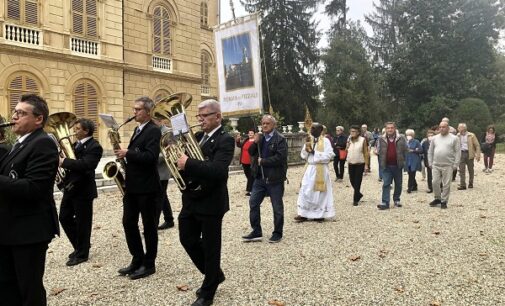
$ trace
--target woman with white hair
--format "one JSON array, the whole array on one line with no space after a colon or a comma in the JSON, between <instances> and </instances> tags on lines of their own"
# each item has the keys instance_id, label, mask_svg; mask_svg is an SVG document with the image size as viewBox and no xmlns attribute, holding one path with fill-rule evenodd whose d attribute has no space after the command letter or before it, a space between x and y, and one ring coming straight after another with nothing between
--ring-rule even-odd
<instances>
[{"instance_id":1,"label":"woman with white hair","mask_svg":"<svg viewBox=\"0 0 505 306\"><path fill-rule=\"evenodd\" d=\"M407 171L409 176L408 181L408 186L407 193L411 193L413 191L417 191L417 183L415 177L417 171L421 171L421 155L423 151L422 147L419 140L415 139L415 132L411 129L406 129L405 133L407 140L408 152L406 156L405 167L405 171Z\"/></svg>"}]
</instances>

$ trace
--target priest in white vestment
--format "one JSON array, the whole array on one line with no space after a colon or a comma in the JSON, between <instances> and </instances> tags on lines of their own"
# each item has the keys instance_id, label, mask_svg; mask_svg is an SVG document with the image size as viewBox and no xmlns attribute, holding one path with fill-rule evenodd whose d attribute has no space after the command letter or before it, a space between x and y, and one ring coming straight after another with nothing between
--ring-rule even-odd
<instances>
[{"instance_id":1,"label":"priest in white vestment","mask_svg":"<svg viewBox=\"0 0 505 306\"><path fill-rule=\"evenodd\" d=\"M331 160L335 155L332 148L330 140L322 135L323 126L317 123L313 123L311 130L311 134L302 149L301 153L301 157L307 161L305 172L302 181L297 203L298 209L298 215L295 220L301 222L311 219L318 221L322 221L326 218L333 218L335 215L331 180L329 172L329 164Z\"/></svg>"}]
</instances>

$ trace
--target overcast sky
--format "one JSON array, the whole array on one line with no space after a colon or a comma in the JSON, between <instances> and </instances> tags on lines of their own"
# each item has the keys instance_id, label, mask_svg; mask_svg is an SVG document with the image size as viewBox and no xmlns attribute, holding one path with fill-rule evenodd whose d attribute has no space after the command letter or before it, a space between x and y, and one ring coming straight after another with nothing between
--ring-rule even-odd
<instances>
[{"instance_id":1,"label":"overcast sky","mask_svg":"<svg viewBox=\"0 0 505 306\"><path fill-rule=\"evenodd\" d=\"M346 2L349 8L348 15L348 19L356 20L360 20L367 30L370 31L370 29L364 21L364 15L370 13L373 9L373 5L371 0L351 0ZM221 24L232 19L232 14L230 6L230 0L221 0ZM319 28L324 32L329 28L330 20L325 16L321 13L324 11L324 4L319 9L315 16L319 21ZM236 17L240 17L248 14L238 0L232 0L233 2ZM326 39L327 38L323 37L319 45L321 47L327 46ZM321 18L317 17L321 16Z\"/></svg>"}]
</instances>

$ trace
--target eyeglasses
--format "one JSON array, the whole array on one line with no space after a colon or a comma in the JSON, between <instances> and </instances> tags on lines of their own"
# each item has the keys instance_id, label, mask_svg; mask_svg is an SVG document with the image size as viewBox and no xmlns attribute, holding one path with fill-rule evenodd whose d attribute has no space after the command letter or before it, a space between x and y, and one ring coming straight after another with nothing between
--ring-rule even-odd
<instances>
[{"instance_id":1,"label":"eyeglasses","mask_svg":"<svg viewBox=\"0 0 505 306\"><path fill-rule=\"evenodd\" d=\"M12 116L16 115L18 117L23 117L28 115L29 114L33 114L33 112L28 112L21 110L14 110L12 114Z\"/></svg>"},{"instance_id":2,"label":"eyeglasses","mask_svg":"<svg viewBox=\"0 0 505 306\"><path fill-rule=\"evenodd\" d=\"M211 115L218 113L216 112L210 112L212 113L200 114L196 115L195 117L198 119L204 119Z\"/></svg>"}]
</instances>

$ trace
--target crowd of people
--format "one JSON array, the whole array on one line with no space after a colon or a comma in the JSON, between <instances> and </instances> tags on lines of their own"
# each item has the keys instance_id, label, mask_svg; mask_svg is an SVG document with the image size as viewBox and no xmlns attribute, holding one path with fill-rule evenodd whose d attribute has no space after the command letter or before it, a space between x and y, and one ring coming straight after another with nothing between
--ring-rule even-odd
<instances>
[{"instance_id":1,"label":"crowd of people","mask_svg":"<svg viewBox=\"0 0 505 306\"><path fill-rule=\"evenodd\" d=\"M0 138L0 282L0 293L6 305L47 305L43 279L48 244L59 232L59 222L74 250L66 257L66 265L70 267L84 263L89 259L92 226L93 202L97 195L94 173L103 152L101 145L93 137L95 127L91 119L79 118L73 126L76 140L73 144L75 158L62 156L56 143L43 131L50 113L46 102L40 96L29 94L21 97L12 114L12 131L18 138L12 147ZM411 128L401 135L394 122L387 122L382 130L368 131L367 125L351 125L348 137L343 126L337 126L335 136L329 135L323 125L313 122L300 153L306 164L298 196L296 222L321 221L335 217L332 180L329 167L333 160L337 184L343 180L346 162L350 182L354 191L351 205L358 206L364 195L361 191L362 176L369 175L372 155L377 155L379 178L382 182L382 196L377 206L380 211L387 210L392 206L402 208L403 171L408 173L407 193L418 191L417 173L426 170L428 193L435 194L430 206L448 207L451 183L459 169L460 179L458 191L474 187L474 169L483 152L484 173L491 173L498 136L491 125L481 139L467 130L466 123L459 123L457 130L451 127L446 117L440 123L427 131L425 138L419 141ZM182 191L182 208L178 216L179 240L191 260L204 277L193 306L211 305L218 287L226 278L220 264L222 220L230 205L227 186L229 166L233 157L235 146L242 147L240 161L247 179L246 194L249 198L249 217L251 231L242 237L245 242L262 241L261 205L268 196L272 205L274 228L268 242L276 243L282 242L284 231L284 188L288 166L288 145L284 136L278 132L276 117L264 115L261 121L262 134L249 131L246 139L234 138L224 131L220 104L211 98L200 103L197 108L197 118L202 130L194 135L204 158L194 158L184 154L179 155L175 165L186 185ZM159 119L150 116L155 104L149 97L138 97L132 105L136 127L127 148L114 147L114 155L124 164L123 225L126 243L131 256L129 264L118 270L118 274L133 280L144 278L156 273L156 260L158 249L158 230L175 227L175 223L166 191L170 175L159 144L167 129ZM60 168L66 171L61 186L63 197L58 214L53 195L55 178ZM143 224L143 239L138 223L140 218ZM164 220L160 225L162 212ZM394 188L391 202L392 184Z\"/></svg>"}]
</instances>

